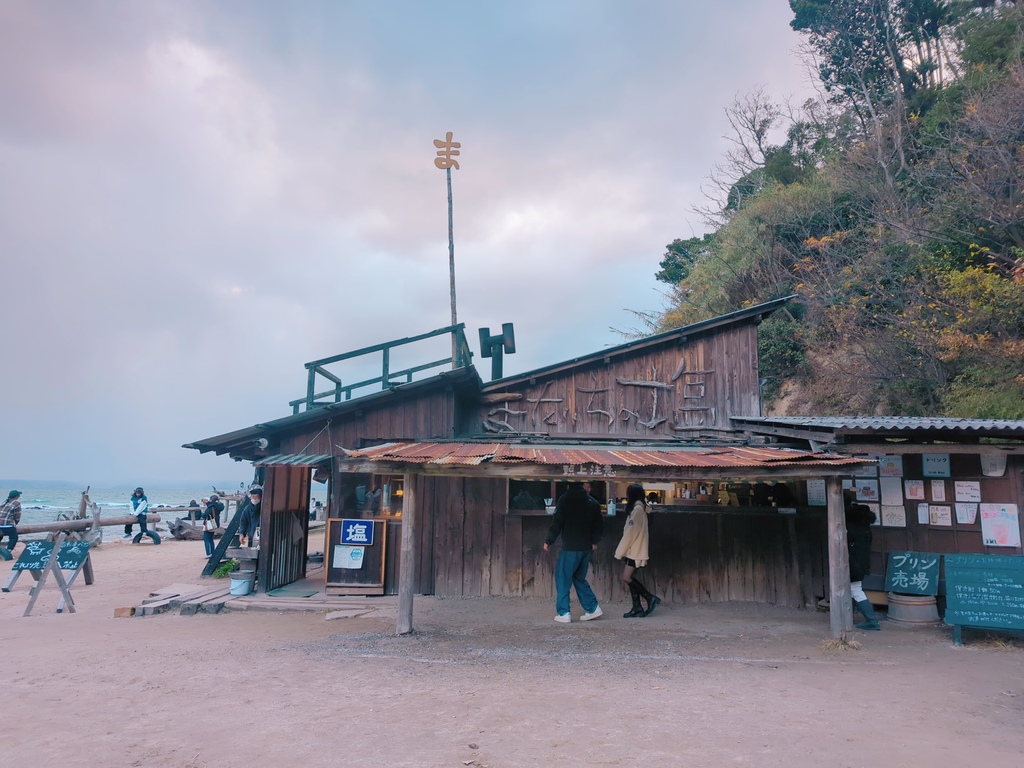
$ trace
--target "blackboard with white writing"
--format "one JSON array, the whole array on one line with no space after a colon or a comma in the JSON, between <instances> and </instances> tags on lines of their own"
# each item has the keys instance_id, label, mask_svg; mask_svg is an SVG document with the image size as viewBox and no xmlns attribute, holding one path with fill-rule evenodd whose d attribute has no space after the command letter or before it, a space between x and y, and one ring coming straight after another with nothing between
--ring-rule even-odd
<instances>
[{"instance_id":1,"label":"blackboard with white writing","mask_svg":"<svg viewBox=\"0 0 1024 768\"><path fill-rule=\"evenodd\" d=\"M945 555L946 601L945 624L998 629L1024 629L1024 556L998 555Z\"/></svg>"},{"instance_id":2,"label":"blackboard with white writing","mask_svg":"<svg viewBox=\"0 0 1024 768\"><path fill-rule=\"evenodd\" d=\"M16 563L12 566L12 570L44 570L51 555L54 545L53 541L28 541ZM61 570L77 570L85 560L88 555L90 544L84 541L67 541L62 544L58 556L58 564Z\"/></svg>"},{"instance_id":3,"label":"blackboard with white writing","mask_svg":"<svg viewBox=\"0 0 1024 768\"><path fill-rule=\"evenodd\" d=\"M939 571L940 555L936 553L911 552L901 552L889 552L886 574L886 590L893 593L919 595L937 595L939 583Z\"/></svg>"}]
</instances>

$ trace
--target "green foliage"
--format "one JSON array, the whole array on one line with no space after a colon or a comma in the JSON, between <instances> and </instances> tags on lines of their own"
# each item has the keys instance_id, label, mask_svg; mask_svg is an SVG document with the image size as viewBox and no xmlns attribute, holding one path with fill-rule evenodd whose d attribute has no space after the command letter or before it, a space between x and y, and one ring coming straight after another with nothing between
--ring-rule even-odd
<instances>
[{"instance_id":1,"label":"green foliage","mask_svg":"<svg viewBox=\"0 0 1024 768\"><path fill-rule=\"evenodd\" d=\"M777 397L784 381L805 376L809 373L809 367L803 327L792 315L777 313L767 319L759 326L758 337L759 374L762 381L762 398L765 403L769 403Z\"/></svg>"},{"instance_id":2,"label":"green foliage","mask_svg":"<svg viewBox=\"0 0 1024 768\"><path fill-rule=\"evenodd\" d=\"M714 245L714 234L707 234L702 237L696 237L685 240L676 239L666 247L666 251L660 264L662 269L656 274L656 279L671 285L676 285L688 276L697 262L706 257Z\"/></svg>"},{"instance_id":3,"label":"green foliage","mask_svg":"<svg viewBox=\"0 0 1024 768\"><path fill-rule=\"evenodd\" d=\"M239 561L235 559L228 559L217 566L212 575L215 578L225 578L238 569L240 565Z\"/></svg>"},{"instance_id":4,"label":"green foliage","mask_svg":"<svg viewBox=\"0 0 1024 768\"><path fill-rule=\"evenodd\" d=\"M1003 2L965 16L962 4L925 0L792 0L795 28L805 33L817 52L823 82L847 108L844 112L808 104L794 119L781 146L767 146L765 123L781 116L762 93L737 102L729 120L750 134L740 145L759 149L756 164L732 164L732 181L714 233L671 244L658 278L673 285L673 305L662 317L661 328L673 327L794 293L801 294L801 314L774 316L758 329L764 401L775 399L784 380L797 382L802 401L787 396L787 406L822 413L1024 418L1024 118L1024 10ZM942 57L960 40L964 67ZM894 34L903 64L879 43Z\"/></svg>"}]
</instances>

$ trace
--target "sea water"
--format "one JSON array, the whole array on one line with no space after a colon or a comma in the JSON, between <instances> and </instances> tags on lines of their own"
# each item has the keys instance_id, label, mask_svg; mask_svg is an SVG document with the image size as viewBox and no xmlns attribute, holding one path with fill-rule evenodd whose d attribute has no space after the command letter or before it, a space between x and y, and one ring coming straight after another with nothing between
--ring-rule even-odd
<instances>
[{"instance_id":1,"label":"sea water","mask_svg":"<svg viewBox=\"0 0 1024 768\"><path fill-rule=\"evenodd\" d=\"M0 503L6 498L6 493L13 488L22 491L21 501L22 512L21 525L52 522L58 519L59 514L77 513L84 487L79 489L64 487L55 488L15 485L10 488L0 487ZM193 500L198 503L215 492L212 485L204 488L187 486L173 487L145 487L145 491L151 512L159 513L160 506L185 507ZM129 514L134 487L90 488L88 492L90 500L99 506L104 516ZM224 487L216 486L218 493L244 492L248 486L244 484ZM326 486L318 486L321 490L311 496L311 505L317 500L326 501Z\"/></svg>"}]
</instances>

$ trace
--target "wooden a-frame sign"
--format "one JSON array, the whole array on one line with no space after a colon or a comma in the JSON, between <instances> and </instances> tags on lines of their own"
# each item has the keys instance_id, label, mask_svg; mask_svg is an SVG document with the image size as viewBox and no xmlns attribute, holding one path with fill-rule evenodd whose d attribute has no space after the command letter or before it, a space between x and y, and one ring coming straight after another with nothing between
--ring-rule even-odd
<instances>
[{"instance_id":1,"label":"wooden a-frame sign","mask_svg":"<svg viewBox=\"0 0 1024 768\"><path fill-rule=\"evenodd\" d=\"M66 606L71 614L76 611L69 587L81 570L87 569L86 583L91 583L91 559L89 555L90 542L80 541L65 541L66 534L61 532L54 542L30 542L13 567L11 575L2 590L8 592L22 571L28 570L36 581L30 593L30 599L23 616L29 616L45 584L48 574L52 572L62 596L57 609L58 614ZM69 579L65 579L63 570L74 571Z\"/></svg>"}]
</instances>

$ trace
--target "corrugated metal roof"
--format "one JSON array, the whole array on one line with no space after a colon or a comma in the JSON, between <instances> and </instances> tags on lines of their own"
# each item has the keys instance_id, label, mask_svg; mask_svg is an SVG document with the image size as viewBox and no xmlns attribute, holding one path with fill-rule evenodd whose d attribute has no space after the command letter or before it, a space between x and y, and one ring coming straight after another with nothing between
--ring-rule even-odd
<instances>
[{"instance_id":1,"label":"corrugated metal roof","mask_svg":"<svg viewBox=\"0 0 1024 768\"><path fill-rule=\"evenodd\" d=\"M305 454L282 454L260 459L254 462L254 466L301 466L310 467L330 463L332 457L329 455L317 454L313 455Z\"/></svg>"},{"instance_id":2,"label":"corrugated metal roof","mask_svg":"<svg viewBox=\"0 0 1024 768\"><path fill-rule=\"evenodd\" d=\"M817 454L792 449L736 446L687 448L647 446L617 447L536 446L508 443L445 442L392 442L364 449L344 451L346 458L410 464L472 466L487 462L497 464L537 464L555 466L588 464L613 467L761 468L786 466L838 466L861 463L859 459L829 454Z\"/></svg>"},{"instance_id":3,"label":"corrugated metal roof","mask_svg":"<svg viewBox=\"0 0 1024 768\"><path fill-rule=\"evenodd\" d=\"M834 430L903 431L951 431L1024 433L1024 420L947 418L939 417L860 417L786 416L784 417L732 417L736 422L746 423L769 424Z\"/></svg>"}]
</instances>

